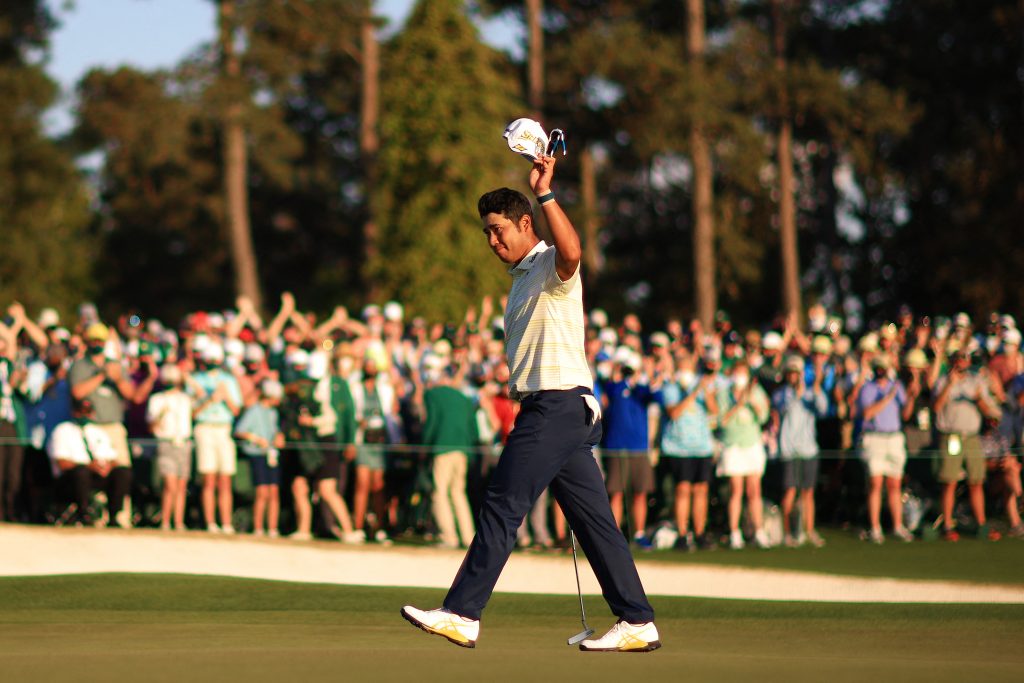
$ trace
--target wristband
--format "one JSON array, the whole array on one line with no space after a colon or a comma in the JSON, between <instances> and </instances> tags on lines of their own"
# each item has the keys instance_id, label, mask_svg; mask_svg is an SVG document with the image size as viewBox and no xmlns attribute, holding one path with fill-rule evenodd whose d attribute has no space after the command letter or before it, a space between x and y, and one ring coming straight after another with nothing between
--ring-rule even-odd
<instances>
[{"instance_id":1,"label":"wristband","mask_svg":"<svg viewBox=\"0 0 1024 683\"><path fill-rule=\"evenodd\" d=\"M548 202L554 201L555 197L553 192L549 191L548 193L535 197L540 205L543 205Z\"/></svg>"}]
</instances>

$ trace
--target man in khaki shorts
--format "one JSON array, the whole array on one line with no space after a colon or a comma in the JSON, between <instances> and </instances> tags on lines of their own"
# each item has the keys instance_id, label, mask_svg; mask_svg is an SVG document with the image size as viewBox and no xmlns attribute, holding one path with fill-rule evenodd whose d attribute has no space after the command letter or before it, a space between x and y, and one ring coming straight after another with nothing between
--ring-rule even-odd
<instances>
[{"instance_id":1,"label":"man in khaki shorts","mask_svg":"<svg viewBox=\"0 0 1024 683\"><path fill-rule=\"evenodd\" d=\"M132 466L125 424L125 401L134 400L137 389L124 373L119 360L112 354L106 353L111 331L101 323L94 323L85 330L86 354L75 362L69 372L72 396L75 401L87 400L93 408L93 424L105 433L116 454L113 463L113 468L125 468L130 471ZM131 518L130 503L126 495L124 505L111 505L121 512L109 521L110 526L129 526Z\"/></svg>"},{"instance_id":2,"label":"man in khaki shorts","mask_svg":"<svg viewBox=\"0 0 1024 683\"><path fill-rule=\"evenodd\" d=\"M950 372L936 383L934 408L939 436L939 449L941 465L938 477L943 486L942 497L942 512L944 539L951 541L959 541L959 535L954 526L953 512L957 482L964 477L965 468L971 508L979 527L979 536L997 540L998 534L993 530L989 530L986 521L983 485L986 473L986 466L980 436L984 417L999 418L1001 412L990 392L986 376L971 370L970 355L964 350L955 350L950 357Z\"/></svg>"},{"instance_id":3,"label":"man in khaki shorts","mask_svg":"<svg viewBox=\"0 0 1024 683\"><path fill-rule=\"evenodd\" d=\"M197 468L203 479L202 506L206 528L212 533L235 533L232 521L233 508L232 479L236 471L237 452L232 433L232 425L243 404L240 387L235 377L221 367L224 360L224 349L218 344L213 343L203 349L200 361L201 371L194 374L188 388L194 399L194 433ZM216 525L215 508L219 508L221 526Z\"/></svg>"}]
</instances>

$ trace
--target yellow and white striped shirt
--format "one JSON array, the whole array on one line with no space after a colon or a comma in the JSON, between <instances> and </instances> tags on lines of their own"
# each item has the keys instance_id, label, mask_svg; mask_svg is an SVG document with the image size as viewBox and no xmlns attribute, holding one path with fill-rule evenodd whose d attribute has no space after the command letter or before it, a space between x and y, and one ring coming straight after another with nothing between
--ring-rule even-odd
<instances>
[{"instance_id":1,"label":"yellow and white striped shirt","mask_svg":"<svg viewBox=\"0 0 1024 683\"><path fill-rule=\"evenodd\" d=\"M540 241L519 264L508 270L513 279L504 317L506 350L510 371L510 394L515 399L530 393L543 390L570 389L581 385L592 389L593 379L584 351L585 330L582 295L583 291L579 267L570 279L563 282L557 274L555 261L556 249Z\"/></svg>"}]
</instances>

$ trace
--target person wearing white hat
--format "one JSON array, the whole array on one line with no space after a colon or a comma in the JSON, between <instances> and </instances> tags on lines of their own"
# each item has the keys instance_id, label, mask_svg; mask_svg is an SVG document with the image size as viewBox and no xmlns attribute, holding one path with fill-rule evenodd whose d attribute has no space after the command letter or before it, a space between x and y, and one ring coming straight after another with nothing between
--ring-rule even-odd
<instances>
[{"instance_id":1,"label":"person wearing white hat","mask_svg":"<svg viewBox=\"0 0 1024 683\"><path fill-rule=\"evenodd\" d=\"M157 439L157 467L163 482L163 490L161 496L161 529L169 531L173 527L180 531L185 529L184 516L187 486L191 474L193 421L192 414L192 400L183 389L185 375L177 365L170 363L163 366L160 371L160 379L164 389L150 397L147 405L146 418L153 434Z\"/></svg>"},{"instance_id":2,"label":"person wearing white hat","mask_svg":"<svg viewBox=\"0 0 1024 683\"><path fill-rule=\"evenodd\" d=\"M490 482L478 516L477 533L441 609L423 610L406 604L401 611L403 617L421 629L464 647L475 647L480 627L480 618L515 544L518 527L544 488L549 486L578 538L602 588L603 595L619 621L601 638L583 640L578 646L585 651L649 651L662 646L649 603L627 543L612 515L602 477L592 452L602 433L600 407L593 395L593 377L584 351L585 324L580 266L582 251L577 233L551 190L556 159L542 154L533 165L529 179L552 236L552 247L541 240L534 224L534 211L528 197L506 187L484 194L477 203L484 234L493 253L508 267L513 280L505 312L505 336L512 398L521 401L522 408Z\"/></svg>"},{"instance_id":3,"label":"person wearing white hat","mask_svg":"<svg viewBox=\"0 0 1024 683\"><path fill-rule=\"evenodd\" d=\"M1008 328L1003 332L1000 352L993 357L988 366L990 371L997 377L1004 387L1008 387L1012 379L1024 372L1024 356L1021 352L1021 332L1014 328Z\"/></svg>"},{"instance_id":4,"label":"person wearing white hat","mask_svg":"<svg viewBox=\"0 0 1024 683\"><path fill-rule=\"evenodd\" d=\"M192 375L187 387L194 400L194 430L197 470L202 475L203 485L201 497L204 522L209 532L233 534L235 530L232 522L233 510L232 480L237 467L237 450L232 434L232 423L243 407L243 399L237 379L222 367L225 356L223 347L217 341L210 341L204 346L198 363L200 370ZM220 526L216 523L219 510Z\"/></svg>"}]
</instances>

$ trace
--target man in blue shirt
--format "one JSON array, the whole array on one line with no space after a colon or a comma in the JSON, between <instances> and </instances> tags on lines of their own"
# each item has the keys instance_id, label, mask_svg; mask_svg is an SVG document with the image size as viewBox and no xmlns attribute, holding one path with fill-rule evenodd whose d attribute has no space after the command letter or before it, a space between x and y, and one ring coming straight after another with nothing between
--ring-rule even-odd
<instances>
[{"instance_id":1,"label":"man in blue shirt","mask_svg":"<svg viewBox=\"0 0 1024 683\"><path fill-rule=\"evenodd\" d=\"M901 484L906 462L906 446L903 432L901 411L907 402L907 393L902 383L890 376L891 364L888 355L880 354L871 361L874 378L863 385L857 398L857 417L861 424L861 442L862 456L867 466L869 478L868 508L870 528L867 540L880 545L884 540L880 522L882 486L884 482L888 495L888 504L893 524L893 535L906 542L913 540L912 534L903 526L902 511Z\"/></svg>"},{"instance_id":2,"label":"man in blue shirt","mask_svg":"<svg viewBox=\"0 0 1024 683\"><path fill-rule=\"evenodd\" d=\"M611 378L602 384L605 402L603 451L605 456L606 484L614 517L621 528L625 493L628 488L632 491L631 515L633 526L633 542L648 550L652 544L645 534L647 509L647 497L654 489L654 477L648 453L649 444L647 407L658 398L641 373L641 360L639 354L627 347L619 347L613 358L614 365Z\"/></svg>"}]
</instances>

